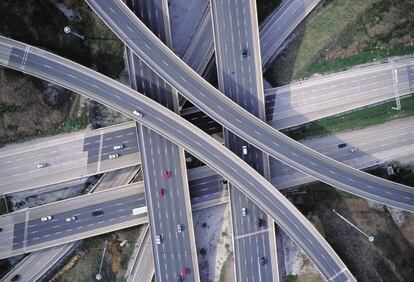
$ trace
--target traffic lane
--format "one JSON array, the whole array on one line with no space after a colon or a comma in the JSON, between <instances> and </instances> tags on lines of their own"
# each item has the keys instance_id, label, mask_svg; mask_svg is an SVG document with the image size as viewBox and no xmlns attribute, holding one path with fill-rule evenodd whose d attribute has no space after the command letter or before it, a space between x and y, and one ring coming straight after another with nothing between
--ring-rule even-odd
<instances>
[{"instance_id":1,"label":"traffic lane","mask_svg":"<svg viewBox=\"0 0 414 282\"><path fill-rule=\"evenodd\" d=\"M158 105L142 98L138 100L134 99L130 95L126 95L122 101L126 105L121 105L117 96L123 93L129 93L128 88L111 81L117 88L112 87L106 83L106 78L98 81L90 76L86 75L87 82L82 82L86 73L93 73L87 69L82 69L82 74L76 73L76 69L67 69L58 62L53 62L63 68L64 72L60 73L56 70L45 73L40 71L41 68L30 71L39 77L44 77L71 89L77 90L90 95L95 99L107 104L109 104L107 96L114 99L111 105L126 114L132 111L131 106L135 103L135 107L142 111L141 105L145 104L145 107L148 117L140 121L164 134L173 140L187 148L192 154L199 157L206 163L214 168L218 171L222 171L227 178L244 190L244 192L264 206L266 211L287 230L287 233L292 235L295 239L311 257L315 259L308 247L313 249L312 245L303 239L305 232L294 229L294 225L288 224L289 219L296 219L302 221L297 223L306 225L305 230L311 239L318 234L309 231L315 229L298 215L293 206L289 207L286 211L291 215L285 218L278 210L277 205L283 204L281 206L291 205L282 197L275 197L275 191L271 192L273 190L266 181L257 175L252 177L255 173L246 166L236 161L231 153L222 154L221 158L215 157L216 154L212 153L226 151L222 146L212 139L167 111L158 111ZM328 273L335 274L335 270L344 268L342 263L337 264L339 258L333 258L331 249L325 244L323 239L319 238L312 244L317 244L327 255L321 259L333 259L332 263L338 267L325 268L324 263L320 264L320 260L314 260L324 273ZM166 122L159 123L160 115L173 121L168 128ZM104 90L96 85L91 84L91 80L99 84L104 83ZM48 63L52 63L49 59L52 55L48 53L48 58L43 57ZM69 83L70 79L68 77L75 78L76 84ZM244 174L240 174L242 171L248 175L249 179L243 179ZM233 176L229 169L233 171L237 177ZM187 132L192 132L187 135L182 133ZM259 186L263 188L256 191ZM251 192L247 187L254 190ZM66 65L71 63L65 61ZM97 73L93 75L100 77ZM98 92L100 96L95 96ZM222 160L227 161L222 164ZM174 127L170 126L174 123ZM197 137L197 141L193 139Z\"/></svg>"},{"instance_id":2,"label":"traffic lane","mask_svg":"<svg viewBox=\"0 0 414 282\"><path fill-rule=\"evenodd\" d=\"M123 198L123 199L108 202L104 204L91 206L89 207L60 214L52 215L53 219L50 221L42 222L38 219L29 221L29 225L27 237L27 246L38 244L49 241L49 236L53 239L58 239L77 234L77 233L92 230L98 227L103 227L112 224L112 221L128 220L134 217L132 214L132 209L146 204L144 198L136 199ZM103 210L103 215L93 216L92 213L97 210ZM77 216L76 220L72 222L66 222L65 219L72 216Z\"/></svg>"},{"instance_id":3,"label":"traffic lane","mask_svg":"<svg viewBox=\"0 0 414 282\"><path fill-rule=\"evenodd\" d=\"M183 189L188 189L188 184L185 185L181 176L183 173L180 166L180 159L171 157L167 158L166 157L168 168L172 173L170 180L171 184L171 188L172 200L168 202L169 210L173 212L165 219L169 220L169 228L172 238L168 238L171 240L175 239L178 244L174 244L176 248L176 253L173 258L178 258L178 268L175 268L175 273L178 274L186 267L190 268L191 272L189 279L197 280L194 276L194 266L192 261L191 250L193 247L189 234L190 231L193 226L192 222L190 223L190 218L187 218L185 197ZM173 146L167 147L167 156L175 156L179 154L179 148L174 144ZM182 232L178 234L177 227L178 223L183 226ZM165 142L172 143L165 139Z\"/></svg>"},{"instance_id":4,"label":"traffic lane","mask_svg":"<svg viewBox=\"0 0 414 282\"><path fill-rule=\"evenodd\" d=\"M156 277L162 278L164 273L167 277L169 272L168 263L165 257L166 252L171 253L170 244L156 244L155 236L161 235L161 240L165 239L164 234L160 234L165 220L161 208L162 202L159 193L160 189L164 189L166 187L159 180L159 175L162 171L148 169L144 166L147 164L153 167L157 167L155 163L155 159L152 157L154 152L150 153L153 148L146 150L145 146L159 140L160 137L154 132L148 128L139 125L139 129L142 134L140 134L140 143L142 154L144 174L145 187L149 216L150 228L152 241L152 245L155 263L155 267ZM165 198L169 194L167 190L164 195ZM157 164L159 166L158 161L159 163L160 158L156 158Z\"/></svg>"},{"instance_id":5,"label":"traffic lane","mask_svg":"<svg viewBox=\"0 0 414 282\"><path fill-rule=\"evenodd\" d=\"M403 190L405 194L412 195L412 189L383 180L352 169L303 147L249 114L226 98L209 84L197 76L192 70L176 57L158 40L149 33L136 18L125 16L128 12L124 7L121 11L122 3L110 1L101 1L97 6L95 1L87 0L92 7L102 14L107 13L102 19L107 20L106 15L111 15L119 24L110 26L119 34L122 29L123 40L138 54L145 58L146 62L189 100L200 107L208 114L215 117L221 124L237 133L241 137L271 155L296 168L334 186L364 197L369 196L372 200L405 209L414 210L414 201L409 202L405 197L399 197L399 201L386 199L380 195L372 193L383 189L371 190L375 186L379 186L384 189ZM129 36L145 41L144 48L141 49L127 38ZM128 25L137 26L134 31L126 32ZM371 189L367 194L366 189ZM358 183L364 183L361 187ZM205 93L209 93L208 98ZM197 97L199 94L203 98Z\"/></svg>"}]
</instances>

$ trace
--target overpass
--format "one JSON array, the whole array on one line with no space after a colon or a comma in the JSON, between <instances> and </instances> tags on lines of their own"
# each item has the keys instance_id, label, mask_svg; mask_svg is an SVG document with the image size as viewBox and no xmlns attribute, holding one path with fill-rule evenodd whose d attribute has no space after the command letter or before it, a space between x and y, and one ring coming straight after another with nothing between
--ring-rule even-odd
<instances>
[{"instance_id":1,"label":"overpass","mask_svg":"<svg viewBox=\"0 0 414 282\"><path fill-rule=\"evenodd\" d=\"M127 87L89 69L37 48L12 40L2 37L1 39L0 52L1 64L47 80L88 96L110 107L115 108L120 112L151 128L176 143L186 148L189 152L220 173L239 188L259 205L296 241L315 263L320 271L327 277L335 277L335 280L354 279L339 258L311 224L304 218L302 214L261 176L247 165L238 161L239 159L212 138L175 114L164 109L159 105L145 97L136 95ZM133 114L133 110L143 112L146 116L140 117Z\"/></svg>"}]
</instances>

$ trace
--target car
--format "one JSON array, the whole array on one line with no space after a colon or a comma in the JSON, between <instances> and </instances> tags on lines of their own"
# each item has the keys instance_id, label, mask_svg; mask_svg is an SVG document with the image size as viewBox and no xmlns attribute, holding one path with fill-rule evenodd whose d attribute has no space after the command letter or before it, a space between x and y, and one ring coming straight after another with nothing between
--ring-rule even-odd
<instances>
[{"instance_id":1,"label":"car","mask_svg":"<svg viewBox=\"0 0 414 282\"><path fill-rule=\"evenodd\" d=\"M19 281L20 280L20 276L21 275L17 274L13 276L10 281L15 282L15 281Z\"/></svg>"},{"instance_id":2,"label":"car","mask_svg":"<svg viewBox=\"0 0 414 282\"><path fill-rule=\"evenodd\" d=\"M72 216L67 218L66 217L65 221L68 222L76 221L77 217L76 216Z\"/></svg>"},{"instance_id":3,"label":"car","mask_svg":"<svg viewBox=\"0 0 414 282\"><path fill-rule=\"evenodd\" d=\"M119 154L110 154L109 157L109 159L115 159L119 157Z\"/></svg>"},{"instance_id":4,"label":"car","mask_svg":"<svg viewBox=\"0 0 414 282\"><path fill-rule=\"evenodd\" d=\"M177 275L178 280L176 281L181 282L182 282L184 278L182 278L184 277L180 274Z\"/></svg>"},{"instance_id":5,"label":"car","mask_svg":"<svg viewBox=\"0 0 414 282\"><path fill-rule=\"evenodd\" d=\"M52 220L52 216L50 215L42 217L41 218L42 223L43 222Z\"/></svg>"},{"instance_id":6,"label":"car","mask_svg":"<svg viewBox=\"0 0 414 282\"><path fill-rule=\"evenodd\" d=\"M93 214L91 215L95 216L99 216L103 214L104 212L101 210L97 210L91 213Z\"/></svg>"},{"instance_id":7,"label":"car","mask_svg":"<svg viewBox=\"0 0 414 282\"><path fill-rule=\"evenodd\" d=\"M158 197L163 198L165 194L163 187L162 189L161 187L158 191Z\"/></svg>"},{"instance_id":8,"label":"car","mask_svg":"<svg viewBox=\"0 0 414 282\"><path fill-rule=\"evenodd\" d=\"M247 49L242 49L242 57L245 57L243 58L248 57L248 53L249 54Z\"/></svg>"},{"instance_id":9,"label":"car","mask_svg":"<svg viewBox=\"0 0 414 282\"><path fill-rule=\"evenodd\" d=\"M183 272L184 279L185 278L187 278L190 272L190 269L188 267L184 267L182 272Z\"/></svg>"},{"instance_id":10,"label":"car","mask_svg":"<svg viewBox=\"0 0 414 282\"><path fill-rule=\"evenodd\" d=\"M115 150L119 150L124 148L124 145L122 144L118 144L120 145L114 145L113 148Z\"/></svg>"},{"instance_id":11,"label":"car","mask_svg":"<svg viewBox=\"0 0 414 282\"><path fill-rule=\"evenodd\" d=\"M260 257L260 263L261 265L265 265L267 262L267 260L265 256L261 256L263 257Z\"/></svg>"},{"instance_id":12,"label":"car","mask_svg":"<svg viewBox=\"0 0 414 282\"><path fill-rule=\"evenodd\" d=\"M257 227L260 228L264 226L265 224L265 220L262 218L257 218Z\"/></svg>"},{"instance_id":13,"label":"car","mask_svg":"<svg viewBox=\"0 0 414 282\"><path fill-rule=\"evenodd\" d=\"M247 214L247 208L243 207L242 210L242 216L246 216Z\"/></svg>"},{"instance_id":14,"label":"car","mask_svg":"<svg viewBox=\"0 0 414 282\"><path fill-rule=\"evenodd\" d=\"M38 166L37 167L38 169L47 167L49 165L46 163L40 163L36 165Z\"/></svg>"},{"instance_id":15,"label":"car","mask_svg":"<svg viewBox=\"0 0 414 282\"><path fill-rule=\"evenodd\" d=\"M354 147L355 148L351 148L350 151L352 153L356 152L357 150L358 152L358 148Z\"/></svg>"},{"instance_id":16,"label":"car","mask_svg":"<svg viewBox=\"0 0 414 282\"><path fill-rule=\"evenodd\" d=\"M347 144L345 143L340 143L342 144L338 144L338 148L343 148L347 146Z\"/></svg>"},{"instance_id":17,"label":"car","mask_svg":"<svg viewBox=\"0 0 414 282\"><path fill-rule=\"evenodd\" d=\"M243 146L242 147L242 151L243 155L247 155L248 151L247 150L247 146L245 145Z\"/></svg>"},{"instance_id":18,"label":"car","mask_svg":"<svg viewBox=\"0 0 414 282\"><path fill-rule=\"evenodd\" d=\"M162 238L160 234L159 234L157 235L156 236L156 244L158 245L162 243Z\"/></svg>"},{"instance_id":19,"label":"car","mask_svg":"<svg viewBox=\"0 0 414 282\"><path fill-rule=\"evenodd\" d=\"M168 170L163 170L162 174L165 181L166 180L168 179L171 178L171 172Z\"/></svg>"},{"instance_id":20,"label":"car","mask_svg":"<svg viewBox=\"0 0 414 282\"><path fill-rule=\"evenodd\" d=\"M182 228L183 230L182 226L183 228L182 224L177 224L177 231L178 233L182 233Z\"/></svg>"},{"instance_id":21,"label":"car","mask_svg":"<svg viewBox=\"0 0 414 282\"><path fill-rule=\"evenodd\" d=\"M143 117L144 115L144 114L136 110L135 111L134 109L133 114L139 117Z\"/></svg>"},{"instance_id":22,"label":"car","mask_svg":"<svg viewBox=\"0 0 414 282\"><path fill-rule=\"evenodd\" d=\"M4 229L0 228L0 232L4 231L2 230Z\"/></svg>"}]
</instances>

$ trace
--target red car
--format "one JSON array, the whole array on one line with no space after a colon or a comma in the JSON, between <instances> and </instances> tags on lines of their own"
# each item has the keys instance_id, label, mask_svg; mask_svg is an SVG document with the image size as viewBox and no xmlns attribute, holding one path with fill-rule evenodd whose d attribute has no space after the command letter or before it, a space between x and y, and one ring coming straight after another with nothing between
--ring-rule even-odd
<instances>
[{"instance_id":1,"label":"red car","mask_svg":"<svg viewBox=\"0 0 414 282\"><path fill-rule=\"evenodd\" d=\"M158 192L158 196L161 198L165 197L164 196L164 189L162 188L160 188Z\"/></svg>"},{"instance_id":2,"label":"red car","mask_svg":"<svg viewBox=\"0 0 414 282\"><path fill-rule=\"evenodd\" d=\"M164 180L167 180L171 178L171 172L168 170L163 170L163 176Z\"/></svg>"},{"instance_id":3,"label":"red car","mask_svg":"<svg viewBox=\"0 0 414 282\"><path fill-rule=\"evenodd\" d=\"M184 278L187 278L190 272L190 269L188 267L184 267L183 270L183 274Z\"/></svg>"}]
</instances>

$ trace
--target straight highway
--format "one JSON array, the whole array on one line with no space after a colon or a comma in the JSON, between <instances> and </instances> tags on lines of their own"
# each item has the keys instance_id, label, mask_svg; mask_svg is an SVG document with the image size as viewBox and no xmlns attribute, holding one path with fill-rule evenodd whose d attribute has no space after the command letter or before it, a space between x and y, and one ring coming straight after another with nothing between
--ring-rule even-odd
<instances>
[{"instance_id":1,"label":"straight highway","mask_svg":"<svg viewBox=\"0 0 414 282\"><path fill-rule=\"evenodd\" d=\"M193 225L189 190L184 153L183 149L144 125L137 124L142 164L145 191L149 217L149 222L155 266L155 276L158 281L177 279L186 269L190 269L187 279L191 281L199 281L199 275ZM178 94L135 55L127 49L127 55L131 84L133 89L154 100L174 112L178 113ZM171 46L170 23L168 13L168 4L166 0L147 0L145 1L126 1L132 10L162 41ZM159 242L154 238L160 237ZM178 226L182 228L179 233Z\"/></svg>"},{"instance_id":2,"label":"straight highway","mask_svg":"<svg viewBox=\"0 0 414 282\"><path fill-rule=\"evenodd\" d=\"M213 25L216 61L219 88L225 95L260 119L265 120L265 108L260 56L259 37L256 6L256 0L242 1L210 0ZM264 213L256 204L230 183L230 196L233 238L233 248L235 264L235 271L236 281L248 281L253 280L278 281L279 277L277 267L276 242L274 224L271 218ZM224 128L224 143L233 153L237 155L266 178L270 180L269 163L269 157Z\"/></svg>"},{"instance_id":3,"label":"straight highway","mask_svg":"<svg viewBox=\"0 0 414 282\"><path fill-rule=\"evenodd\" d=\"M94 71L43 50L0 36L0 64L49 81L85 95L118 111L151 128L176 143L184 147L193 155L220 173L252 199L272 217L302 248L325 276L339 281L353 279L349 271L329 245L299 211L268 182L255 171L215 140L188 122L149 99L141 95L137 95L129 88ZM143 116L137 116L132 112L139 111L143 112Z\"/></svg>"}]
</instances>

